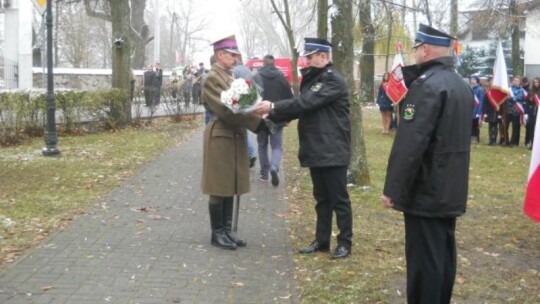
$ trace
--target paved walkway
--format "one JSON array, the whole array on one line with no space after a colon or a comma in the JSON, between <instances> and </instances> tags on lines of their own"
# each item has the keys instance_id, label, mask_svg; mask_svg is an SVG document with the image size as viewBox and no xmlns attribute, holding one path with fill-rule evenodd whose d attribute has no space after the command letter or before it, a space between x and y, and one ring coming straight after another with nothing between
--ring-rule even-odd
<instances>
[{"instance_id":1,"label":"paved walkway","mask_svg":"<svg viewBox=\"0 0 540 304\"><path fill-rule=\"evenodd\" d=\"M69 227L50 236L41 245L27 253L14 264L0 272L0 303L251 303L298 303L297 294L293 273L292 249L289 242L288 225L282 216L288 210L281 189L257 181L257 169L252 169L252 193L242 197L238 235L247 240L248 246L234 251L222 250L210 245L210 232L207 199L200 191L202 129L181 145L168 151L114 191L92 210L76 219Z\"/></svg>"}]
</instances>

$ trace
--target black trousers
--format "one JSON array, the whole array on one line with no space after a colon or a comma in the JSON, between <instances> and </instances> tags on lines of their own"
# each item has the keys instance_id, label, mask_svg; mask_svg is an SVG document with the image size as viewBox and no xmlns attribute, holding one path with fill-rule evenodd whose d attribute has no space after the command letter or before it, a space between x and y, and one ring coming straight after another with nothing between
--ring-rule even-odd
<instances>
[{"instance_id":1,"label":"black trousers","mask_svg":"<svg viewBox=\"0 0 540 304\"><path fill-rule=\"evenodd\" d=\"M476 138L479 142L480 138L480 133L479 122L479 118L474 118L472 122L472 127L471 132L472 130L471 136Z\"/></svg>"},{"instance_id":2,"label":"black trousers","mask_svg":"<svg viewBox=\"0 0 540 304\"><path fill-rule=\"evenodd\" d=\"M446 304L450 303L452 292L456 274L456 267L455 218L428 218L409 215L405 214L405 245L407 268L407 300L408 304Z\"/></svg>"},{"instance_id":3,"label":"black trousers","mask_svg":"<svg viewBox=\"0 0 540 304\"><path fill-rule=\"evenodd\" d=\"M536 122L536 116L530 115L529 113L529 120L525 127L526 128L525 139L525 145L530 144L532 144L534 139L534 134Z\"/></svg>"},{"instance_id":4,"label":"black trousers","mask_svg":"<svg viewBox=\"0 0 540 304\"><path fill-rule=\"evenodd\" d=\"M498 127L499 123L497 122L490 122L489 121L488 126L489 144L494 145L498 142L496 142L498 133L499 125Z\"/></svg>"},{"instance_id":5,"label":"black trousers","mask_svg":"<svg viewBox=\"0 0 540 304\"><path fill-rule=\"evenodd\" d=\"M510 138L510 144L515 146L519 146L520 136L520 127L521 129L520 115L507 115L507 122L506 129L507 133L510 126L511 123L512 127L512 132Z\"/></svg>"},{"instance_id":6,"label":"black trousers","mask_svg":"<svg viewBox=\"0 0 540 304\"><path fill-rule=\"evenodd\" d=\"M351 248L352 242L352 214L351 205L347 189L347 166L335 167L310 168L311 177L313 185L313 194L316 201L315 209L317 214L316 235L316 239L319 243L326 244L330 244L332 225L333 212L336 212L337 226L340 232L337 236L338 245L346 246L347 248Z\"/></svg>"}]
</instances>

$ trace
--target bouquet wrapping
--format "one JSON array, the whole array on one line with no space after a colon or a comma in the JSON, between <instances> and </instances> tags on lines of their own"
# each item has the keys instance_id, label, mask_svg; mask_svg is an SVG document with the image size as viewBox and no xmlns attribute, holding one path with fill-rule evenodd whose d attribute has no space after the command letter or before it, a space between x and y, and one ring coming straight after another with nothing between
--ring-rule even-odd
<instances>
[{"instance_id":1,"label":"bouquet wrapping","mask_svg":"<svg viewBox=\"0 0 540 304\"><path fill-rule=\"evenodd\" d=\"M221 95L221 101L229 108L235 113L240 113L244 114L251 113L254 109L256 103L262 100L262 99L259 93L259 88L256 83L242 78L238 78L233 81L229 89L222 92Z\"/></svg>"}]
</instances>

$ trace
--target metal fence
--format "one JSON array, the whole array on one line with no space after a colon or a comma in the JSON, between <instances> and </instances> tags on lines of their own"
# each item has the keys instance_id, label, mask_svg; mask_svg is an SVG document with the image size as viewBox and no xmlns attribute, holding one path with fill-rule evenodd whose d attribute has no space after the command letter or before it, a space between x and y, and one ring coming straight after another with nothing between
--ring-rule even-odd
<instances>
[{"instance_id":1,"label":"metal fence","mask_svg":"<svg viewBox=\"0 0 540 304\"><path fill-rule=\"evenodd\" d=\"M14 89L18 88L18 66L17 62L4 58L0 57L0 89Z\"/></svg>"}]
</instances>

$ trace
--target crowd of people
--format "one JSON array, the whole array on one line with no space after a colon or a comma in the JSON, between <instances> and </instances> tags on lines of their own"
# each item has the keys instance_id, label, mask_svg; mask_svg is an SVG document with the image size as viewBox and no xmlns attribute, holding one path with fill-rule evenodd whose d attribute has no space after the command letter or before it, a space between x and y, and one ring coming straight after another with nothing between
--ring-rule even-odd
<instances>
[{"instance_id":1,"label":"crowd of people","mask_svg":"<svg viewBox=\"0 0 540 304\"><path fill-rule=\"evenodd\" d=\"M282 130L291 120L298 120L299 160L301 166L309 169L313 188L314 207L316 212L314 239L305 247L299 249L297 253L309 255L319 252L330 252L334 213L339 231L335 238L337 244L329 256L333 259L342 259L352 255L353 233L353 215L347 187L347 172L351 159L350 91L345 80L331 62L332 44L321 38L305 38L303 55L309 66L301 70L302 76L299 95L294 96L288 81L275 65L273 55L265 55L260 71L251 71L244 65L234 35L214 42L211 69L186 67L181 76L174 73L171 78L172 95L175 100L181 93L186 103L202 104L206 110L201 187L203 193L209 195L210 243L218 248L232 250L246 246L247 241L237 236L234 221L234 202L250 190L250 170L257 158L250 133L256 133L260 166L258 180L278 186L283 141ZM398 127L389 158L381 202L384 207L392 208L404 214L408 303L450 303L456 273L457 255L455 230L457 217L465 213L467 204L471 141L479 143L482 124L488 123L488 145L519 146L520 128L525 125L525 146L530 148L534 139L534 129L538 107L535 99L540 89L540 78L535 78L530 88L526 78L512 77L511 98L498 107L488 99L489 81L472 76L467 83L455 70L453 57L448 55L453 37L430 26L420 24L413 48L416 64L403 67L404 81L409 91L396 110L383 88L389 76L386 72L377 97L384 134ZM258 85L262 99L250 113L236 113L221 101L221 93L229 89L234 78L250 79ZM144 75L146 105L158 104L163 72L157 64L148 68ZM510 125L513 132L508 136Z\"/></svg>"},{"instance_id":2,"label":"crowd of people","mask_svg":"<svg viewBox=\"0 0 540 304\"><path fill-rule=\"evenodd\" d=\"M527 77L523 77L516 75L511 78L510 96L501 105L491 101L488 92L491 87L491 78L481 79L477 76L471 76L468 83L474 94L472 126L471 133L471 143L480 144L480 133L483 125L487 125L488 139L487 144L491 146L498 145L509 147L515 147L520 146L521 128L525 130L524 147L532 150L537 115L540 90L540 77L535 77L531 86ZM381 113L383 134L388 134L393 122L393 114L397 108L388 97L384 88L388 80L388 73L384 73L378 92L376 102Z\"/></svg>"},{"instance_id":3,"label":"crowd of people","mask_svg":"<svg viewBox=\"0 0 540 304\"><path fill-rule=\"evenodd\" d=\"M470 78L470 84L475 94L477 101L474 109L473 128L472 135L475 142L479 143L481 126L486 122L488 126L488 145L501 145L509 147L515 147L520 146L521 128L525 129L524 147L532 150L538 108L535 98L537 99L540 88L540 78L535 76L532 86L530 85L527 77L514 76L511 81L512 85L510 88L511 92L510 97L503 103L499 107L489 100L488 91L491 86L491 79L486 79L483 83L478 77L474 76ZM512 132L508 133L511 126Z\"/></svg>"},{"instance_id":4,"label":"crowd of people","mask_svg":"<svg viewBox=\"0 0 540 304\"><path fill-rule=\"evenodd\" d=\"M187 107L190 104L201 104L202 81L209 72L201 61L198 68L189 65L185 67L180 76L176 71L172 71L168 83L164 86L174 101L182 100ZM142 82L141 86L143 89L145 101L145 107L156 106L160 104L163 91L163 70L158 62L147 66L143 73ZM136 81L134 75L132 75L132 100Z\"/></svg>"}]
</instances>

